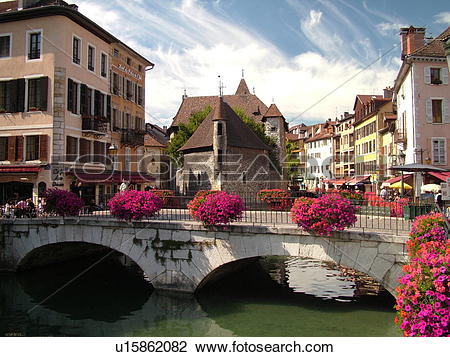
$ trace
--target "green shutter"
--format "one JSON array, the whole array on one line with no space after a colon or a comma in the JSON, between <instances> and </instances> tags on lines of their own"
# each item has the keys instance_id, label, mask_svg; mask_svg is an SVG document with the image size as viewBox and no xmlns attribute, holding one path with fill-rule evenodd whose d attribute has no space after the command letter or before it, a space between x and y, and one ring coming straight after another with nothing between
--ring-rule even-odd
<instances>
[{"instance_id":1,"label":"green shutter","mask_svg":"<svg viewBox=\"0 0 450 357\"><path fill-rule=\"evenodd\" d=\"M68 79L68 91L67 106L67 110L72 112L73 110L73 104L74 106L73 99L73 81L70 79Z\"/></svg>"},{"instance_id":2,"label":"green shutter","mask_svg":"<svg viewBox=\"0 0 450 357\"><path fill-rule=\"evenodd\" d=\"M85 115L90 115L90 113L87 113L87 87L85 84L81 84L81 88L80 90L81 94L80 103L80 113L82 116Z\"/></svg>"},{"instance_id":3,"label":"green shutter","mask_svg":"<svg viewBox=\"0 0 450 357\"><path fill-rule=\"evenodd\" d=\"M24 112L25 110L25 79L23 78L19 79L17 79L17 97L16 112Z\"/></svg>"}]
</instances>

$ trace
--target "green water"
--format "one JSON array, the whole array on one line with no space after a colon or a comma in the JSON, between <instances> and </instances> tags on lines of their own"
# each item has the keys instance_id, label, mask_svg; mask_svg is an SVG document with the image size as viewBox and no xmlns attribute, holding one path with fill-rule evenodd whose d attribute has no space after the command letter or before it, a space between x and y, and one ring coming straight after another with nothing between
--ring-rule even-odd
<instances>
[{"instance_id":1,"label":"green water","mask_svg":"<svg viewBox=\"0 0 450 357\"><path fill-rule=\"evenodd\" d=\"M104 262L50 297L48 297L82 271L83 264L66 264L26 273L0 275L0 336L328 336L401 336L394 324L393 299L387 295L354 297L355 285L342 277L338 271L334 271L318 262L293 259L285 264L281 274L281 284L274 282L257 261L232 276L218 281L196 297L183 295L161 294L153 290L140 274L125 268L116 261ZM270 270L277 268L270 262L266 263Z\"/></svg>"}]
</instances>

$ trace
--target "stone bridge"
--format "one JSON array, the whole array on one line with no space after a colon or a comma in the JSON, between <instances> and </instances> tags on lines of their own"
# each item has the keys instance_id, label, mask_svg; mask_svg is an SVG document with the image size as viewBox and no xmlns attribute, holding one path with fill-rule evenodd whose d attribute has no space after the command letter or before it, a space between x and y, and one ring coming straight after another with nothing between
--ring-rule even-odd
<instances>
[{"instance_id":1,"label":"stone bridge","mask_svg":"<svg viewBox=\"0 0 450 357\"><path fill-rule=\"evenodd\" d=\"M336 263L365 273L377 281L393 295L398 279L402 272L401 267L407 258L405 244L407 237L384 233L349 231L336 233L330 238L311 235L292 226L280 226L270 227L260 226L232 225L228 228L209 231L197 222L171 223L158 221L129 223L97 218L58 218L26 220L22 219L12 221L4 220L0 221L0 270L7 271L27 270L37 266L47 265L82 255L96 247L105 247L121 253L135 262L143 271L156 289L193 293L209 282L235 270L241 263L262 256L288 256L309 258Z\"/></svg>"}]
</instances>

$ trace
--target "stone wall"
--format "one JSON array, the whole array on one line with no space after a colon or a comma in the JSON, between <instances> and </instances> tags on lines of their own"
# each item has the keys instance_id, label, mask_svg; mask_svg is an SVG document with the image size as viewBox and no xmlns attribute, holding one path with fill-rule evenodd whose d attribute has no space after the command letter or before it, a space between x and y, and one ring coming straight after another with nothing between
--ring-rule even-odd
<instances>
[{"instance_id":1,"label":"stone wall","mask_svg":"<svg viewBox=\"0 0 450 357\"><path fill-rule=\"evenodd\" d=\"M41 265L44 258L42 247L48 247L48 255L51 256L52 248L56 243L73 242L91 243L113 249L129 257L144 271L155 288L165 290L192 292L207 282L212 273L224 268L229 263L260 256L290 256L310 258L333 262L366 273L380 283L394 295L397 279L402 273L401 267L407 260L405 245L407 236L357 232L353 231L337 233L331 238L312 236L293 227L270 227L233 225L226 230L209 231L196 222L183 223L139 222L131 224L112 220L80 219L56 219L2 221L0 241L3 250L0 256L0 268L4 270L18 270L24 262L33 262L29 255L39 248Z\"/></svg>"}]
</instances>

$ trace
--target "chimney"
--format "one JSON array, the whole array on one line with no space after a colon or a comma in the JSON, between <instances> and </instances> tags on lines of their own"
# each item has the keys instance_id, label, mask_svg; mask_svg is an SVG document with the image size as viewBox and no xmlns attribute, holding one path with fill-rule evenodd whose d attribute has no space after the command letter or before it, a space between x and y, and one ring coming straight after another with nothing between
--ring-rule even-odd
<instances>
[{"instance_id":1,"label":"chimney","mask_svg":"<svg viewBox=\"0 0 450 357\"><path fill-rule=\"evenodd\" d=\"M393 89L391 87L387 87L383 89L383 98L390 99L392 99L393 95Z\"/></svg>"},{"instance_id":2,"label":"chimney","mask_svg":"<svg viewBox=\"0 0 450 357\"><path fill-rule=\"evenodd\" d=\"M405 57L424 45L425 45L425 34L426 28L416 28L412 26L408 28L401 28L400 37L401 35L401 43L402 47L401 58L404 59Z\"/></svg>"}]
</instances>

